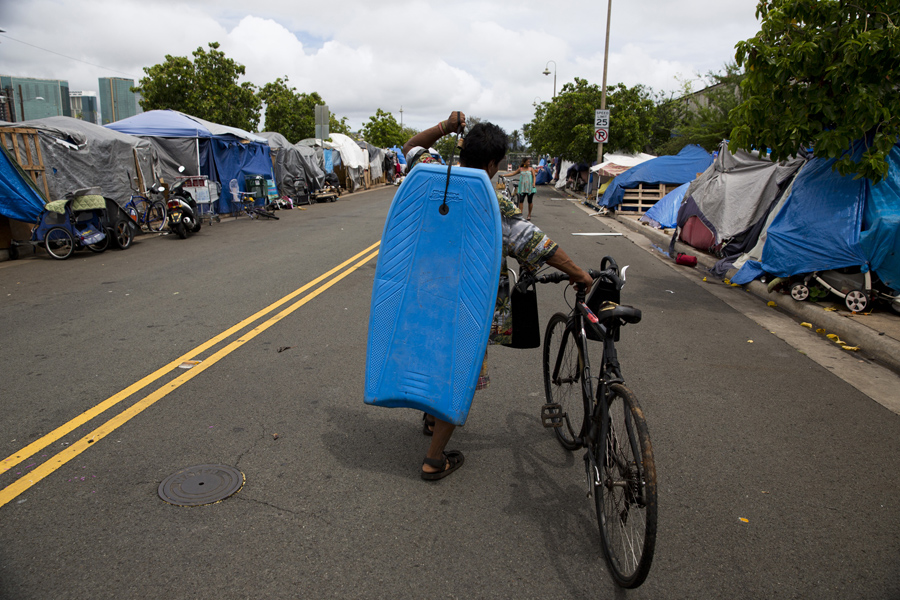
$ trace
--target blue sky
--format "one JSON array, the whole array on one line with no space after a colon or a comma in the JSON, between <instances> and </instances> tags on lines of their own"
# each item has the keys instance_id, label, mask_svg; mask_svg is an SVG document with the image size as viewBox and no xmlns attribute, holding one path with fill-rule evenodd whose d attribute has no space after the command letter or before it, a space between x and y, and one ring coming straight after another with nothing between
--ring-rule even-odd
<instances>
[{"instance_id":1,"label":"blue sky","mask_svg":"<svg viewBox=\"0 0 900 600\"><path fill-rule=\"evenodd\" d=\"M339 3L280 0L92 0L30 0L26 2L0 2L0 63L1 74L66 79L73 90L96 91L98 77L132 75L137 81L144 67L163 62L165 55L188 56L196 48L218 40L227 55L246 66L248 80L260 86L285 75L300 92L319 92L337 116L346 116L355 130L380 108L399 118L402 105L404 124L427 128L456 108L497 123L511 132L532 119L534 102L552 99L553 77L541 75L547 66L557 74L557 90L577 76L599 85L602 79L606 2L429 2L384 0L378 3L343 0ZM687 79L699 90L705 83L701 76L734 59L734 44L757 33L756 0L645 0L639 3L613 0L608 83L643 84L660 91L675 91Z\"/></svg>"}]
</instances>

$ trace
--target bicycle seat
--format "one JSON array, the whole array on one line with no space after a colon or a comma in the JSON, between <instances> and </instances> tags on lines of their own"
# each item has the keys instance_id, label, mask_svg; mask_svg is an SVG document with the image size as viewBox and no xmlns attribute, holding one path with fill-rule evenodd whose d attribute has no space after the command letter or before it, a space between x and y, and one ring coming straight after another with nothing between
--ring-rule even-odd
<instances>
[{"instance_id":1,"label":"bicycle seat","mask_svg":"<svg viewBox=\"0 0 900 600\"><path fill-rule=\"evenodd\" d=\"M641 310L630 306L626 306L607 301L602 304L596 314L600 321L617 318L627 323L635 324L640 322L642 317Z\"/></svg>"}]
</instances>

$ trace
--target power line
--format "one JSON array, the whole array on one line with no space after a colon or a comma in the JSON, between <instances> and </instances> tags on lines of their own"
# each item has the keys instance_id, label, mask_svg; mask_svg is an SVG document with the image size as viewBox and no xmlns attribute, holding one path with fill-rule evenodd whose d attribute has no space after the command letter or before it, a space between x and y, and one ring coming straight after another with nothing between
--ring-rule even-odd
<instances>
[{"instance_id":1,"label":"power line","mask_svg":"<svg viewBox=\"0 0 900 600\"><path fill-rule=\"evenodd\" d=\"M134 74L127 73L101 65L95 64L51 50L14 38L4 33L0 29L0 35L7 39L38 49L72 60L100 68L134 78Z\"/></svg>"}]
</instances>

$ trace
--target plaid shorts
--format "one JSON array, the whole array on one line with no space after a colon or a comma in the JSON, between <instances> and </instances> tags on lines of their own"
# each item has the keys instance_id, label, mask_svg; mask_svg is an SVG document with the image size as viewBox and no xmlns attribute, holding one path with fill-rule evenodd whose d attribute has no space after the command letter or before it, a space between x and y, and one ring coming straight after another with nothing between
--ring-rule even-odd
<instances>
[{"instance_id":1,"label":"plaid shorts","mask_svg":"<svg viewBox=\"0 0 900 600\"><path fill-rule=\"evenodd\" d=\"M488 373L487 350L484 359L482 365L479 377L477 381L476 387L476 391L479 390L486 389L490 384L490 378Z\"/></svg>"}]
</instances>

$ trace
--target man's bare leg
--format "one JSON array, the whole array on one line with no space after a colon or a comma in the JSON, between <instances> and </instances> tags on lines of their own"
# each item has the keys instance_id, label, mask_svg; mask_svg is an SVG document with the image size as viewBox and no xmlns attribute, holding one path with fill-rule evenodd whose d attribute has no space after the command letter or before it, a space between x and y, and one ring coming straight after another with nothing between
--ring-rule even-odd
<instances>
[{"instance_id":1,"label":"man's bare leg","mask_svg":"<svg viewBox=\"0 0 900 600\"><path fill-rule=\"evenodd\" d=\"M442 459L445 448L456 426L448 422L435 418L434 431L429 449L426 455L428 459L438 460ZM427 464L423 464L422 469L424 472L433 473L444 469L433 467Z\"/></svg>"}]
</instances>

